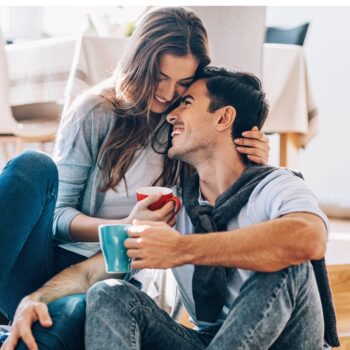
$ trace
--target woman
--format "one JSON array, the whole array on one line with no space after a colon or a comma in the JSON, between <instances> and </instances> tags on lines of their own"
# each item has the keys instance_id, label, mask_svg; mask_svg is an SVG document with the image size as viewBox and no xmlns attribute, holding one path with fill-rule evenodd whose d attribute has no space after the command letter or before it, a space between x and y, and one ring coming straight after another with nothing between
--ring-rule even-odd
<instances>
[{"instance_id":1,"label":"woman","mask_svg":"<svg viewBox=\"0 0 350 350\"><path fill-rule=\"evenodd\" d=\"M53 275L67 267L91 256L99 250L98 239L98 224L128 222L134 218L163 221L173 224L173 204L169 203L160 210L152 212L147 209L151 198L136 205L135 188L157 184L169 187L178 181L178 175L184 170L182 165L171 162L153 149L152 144L166 136L166 131L155 133L162 120L163 113L170 107L192 82L197 71L210 63L207 51L207 34L200 19L193 13L181 8L162 8L147 14L133 35L130 45L112 78L78 98L63 117L58 134L54 155L59 173L59 191L57 192L57 169L49 158L37 153L28 153L18 157L8 164L0 178L1 211L9 220L2 220L2 233L0 239L0 259L1 263L0 282L0 310L8 319L12 319L18 303L23 297L43 284ZM263 133L256 130L247 133L246 145L255 147L242 149L255 162L266 162L268 155L268 144ZM52 244L51 227L57 244Z\"/></svg>"}]
</instances>

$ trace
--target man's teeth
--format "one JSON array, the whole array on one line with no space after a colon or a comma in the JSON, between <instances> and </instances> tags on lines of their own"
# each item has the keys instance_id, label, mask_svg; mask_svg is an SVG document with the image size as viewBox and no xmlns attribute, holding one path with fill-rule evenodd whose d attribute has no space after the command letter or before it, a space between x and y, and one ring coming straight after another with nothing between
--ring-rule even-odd
<instances>
[{"instance_id":1,"label":"man's teeth","mask_svg":"<svg viewBox=\"0 0 350 350\"><path fill-rule=\"evenodd\" d=\"M167 100L163 99L160 97L156 95L155 94L155 99L159 102L164 104L165 102L166 104Z\"/></svg>"},{"instance_id":2,"label":"man's teeth","mask_svg":"<svg viewBox=\"0 0 350 350\"><path fill-rule=\"evenodd\" d=\"M177 135L179 135L183 133L184 129L175 129L174 131L173 129L172 136L173 137Z\"/></svg>"}]
</instances>

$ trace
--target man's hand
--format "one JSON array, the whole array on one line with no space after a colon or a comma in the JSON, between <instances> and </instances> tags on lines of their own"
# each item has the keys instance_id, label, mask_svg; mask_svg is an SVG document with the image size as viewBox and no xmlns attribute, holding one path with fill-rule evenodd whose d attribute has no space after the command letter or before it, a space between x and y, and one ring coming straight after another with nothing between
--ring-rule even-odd
<instances>
[{"instance_id":1,"label":"man's hand","mask_svg":"<svg viewBox=\"0 0 350 350\"><path fill-rule=\"evenodd\" d=\"M30 350L38 350L38 347L36 343L31 330L33 323L39 320L40 324L44 327L52 327L52 320L49 314L47 305L45 303L32 300L27 297L22 300L17 309L11 329L10 335L9 336L1 348L1 350L14 350L18 342L21 338Z\"/></svg>"},{"instance_id":2,"label":"man's hand","mask_svg":"<svg viewBox=\"0 0 350 350\"><path fill-rule=\"evenodd\" d=\"M134 220L134 226L128 229L129 237L125 242L125 246L128 250L127 253L129 257L133 258L131 265L132 268L155 268L164 269L181 265L181 254L179 254L179 246L181 235L175 230L168 225L162 222L140 221Z\"/></svg>"}]
</instances>

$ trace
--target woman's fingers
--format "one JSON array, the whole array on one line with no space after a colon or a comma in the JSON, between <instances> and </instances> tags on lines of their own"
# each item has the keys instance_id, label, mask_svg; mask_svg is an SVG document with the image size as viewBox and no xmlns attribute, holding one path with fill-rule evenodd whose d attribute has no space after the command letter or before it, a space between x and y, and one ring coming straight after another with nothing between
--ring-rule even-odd
<instances>
[{"instance_id":1,"label":"woman's fingers","mask_svg":"<svg viewBox=\"0 0 350 350\"><path fill-rule=\"evenodd\" d=\"M257 164L266 165L267 163L265 159L255 156L247 155L247 158L253 162Z\"/></svg>"}]
</instances>

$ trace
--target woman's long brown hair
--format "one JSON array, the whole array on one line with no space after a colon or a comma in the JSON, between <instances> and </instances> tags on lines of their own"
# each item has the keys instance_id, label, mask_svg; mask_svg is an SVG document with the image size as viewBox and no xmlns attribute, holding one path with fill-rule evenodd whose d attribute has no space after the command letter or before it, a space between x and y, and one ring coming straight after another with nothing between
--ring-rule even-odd
<instances>
[{"instance_id":1,"label":"woman's long brown hair","mask_svg":"<svg viewBox=\"0 0 350 350\"><path fill-rule=\"evenodd\" d=\"M105 90L103 96L112 102L115 108L116 124L109 138L102 146L99 153L98 163L103 171L105 182L100 190L105 191L118 185L121 180L125 180L125 175L132 161L136 151L144 147L150 142L150 138L153 134L158 121L151 118L150 105L157 87L160 73L159 68L161 55L168 54L179 56L193 55L199 62L197 71L209 64L207 33L201 21L195 13L182 8L161 8L151 12L146 15L136 29L130 41L128 48L119 63L113 77L115 88ZM168 186L175 183L180 172L179 162L168 159L166 155L167 147L159 152L164 154L163 171L157 181L161 180L163 186ZM158 139L159 132L153 136L152 146L156 149L155 144L161 144Z\"/></svg>"}]
</instances>

